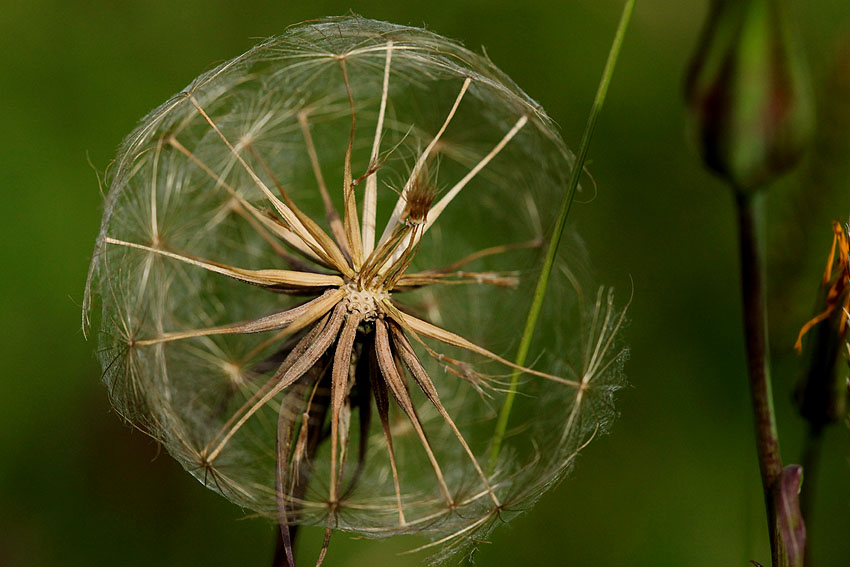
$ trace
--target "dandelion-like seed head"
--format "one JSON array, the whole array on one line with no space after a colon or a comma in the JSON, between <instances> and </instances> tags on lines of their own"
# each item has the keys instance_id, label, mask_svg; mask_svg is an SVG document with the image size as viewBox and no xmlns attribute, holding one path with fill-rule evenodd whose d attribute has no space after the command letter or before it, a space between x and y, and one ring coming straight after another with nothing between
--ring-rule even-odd
<instances>
[{"instance_id":1,"label":"dandelion-like seed head","mask_svg":"<svg viewBox=\"0 0 850 567\"><path fill-rule=\"evenodd\" d=\"M561 253L531 368L509 361L526 315L542 251L542 236L551 226L573 159L542 109L485 58L427 31L348 17L297 26L205 74L145 118L123 144L114 167L86 296L86 317L93 297L101 298L100 353L112 403L124 417L153 436L199 481L239 505L276 519L292 561L287 525L312 524L374 537L424 532L446 556L487 535L497 522L526 507L567 472L579 450L611 419L611 400L625 355L615 336L624 321L609 292L585 299L575 274L584 260L579 245ZM514 374L521 376L520 393L499 458L486 460L501 402Z\"/></svg>"}]
</instances>

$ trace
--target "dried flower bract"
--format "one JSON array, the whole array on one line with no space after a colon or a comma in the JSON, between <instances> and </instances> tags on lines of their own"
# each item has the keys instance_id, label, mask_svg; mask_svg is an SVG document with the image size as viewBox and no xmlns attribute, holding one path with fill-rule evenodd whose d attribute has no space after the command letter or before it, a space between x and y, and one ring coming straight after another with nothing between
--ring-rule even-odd
<instances>
[{"instance_id":1,"label":"dried flower bract","mask_svg":"<svg viewBox=\"0 0 850 567\"><path fill-rule=\"evenodd\" d=\"M292 563L288 525L312 524L377 537L401 533L426 533L446 556L529 504L568 469L578 451L608 420L624 354L613 338L623 321L607 292L585 307L571 277L583 261L576 240L562 255L532 370L508 361L525 316L540 256L542 234L551 224L572 158L542 110L486 59L428 31L350 17L297 26L205 74L146 118L119 150L89 281L86 306L98 295L102 304L100 337L104 379L115 407L125 418L154 437L195 477L233 502L277 519ZM483 463L508 375L519 368L525 379L499 462L492 468Z\"/></svg>"}]
</instances>

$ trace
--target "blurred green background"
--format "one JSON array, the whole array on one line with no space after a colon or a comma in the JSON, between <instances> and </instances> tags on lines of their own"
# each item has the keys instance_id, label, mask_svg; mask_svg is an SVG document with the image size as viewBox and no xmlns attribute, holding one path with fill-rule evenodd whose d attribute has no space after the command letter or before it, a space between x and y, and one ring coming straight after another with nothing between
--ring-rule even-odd
<instances>
[{"instance_id":1,"label":"blurred green background","mask_svg":"<svg viewBox=\"0 0 850 567\"><path fill-rule=\"evenodd\" d=\"M274 529L201 487L145 437L122 424L110 410L92 351L80 332L80 311L85 275L102 211L96 169L102 171L137 120L204 70L299 21L353 11L372 18L427 27L476 49L483 44L492 60L547 109L572 147L577 146L622 4L619 0L512 1L438 0L416 3L318 0L302 4L256 0L8 1L0 14L0 189L5 204L0 225L0 321L0 565L268 565ZM732 199L722 184L702 170L689 137L681 101L683 73L708 5L705 1L640 0L590 153L590 169L598 189L595 198L574 208L571 218L589 245L599 281L615 285L622 299L634 292L626 338L633 354L626 368L631 387L620 394L614 432L586 448L574 474L523 517L496 532L476 557L479 565L630 565L745 566L751 558L769 564L744 365ZM799 172L777 184L769 195L769 283L775 388L785 462L798 461L803 429L789 398L801 365L791 348L800 325L810 316L831 237L830 221L850 215L850 8L845 0L812 0L791 5L806 47L821 108L817 146ZM827 432L812 532L816 566L848 565L850 554L850 434L843 425ZM418 565L422 557L397 554L420 543L412 540L366 541L336 536L326 565ZM301 549L309 565L322 534L306 530Z\"/></svg>"}]
</instances>

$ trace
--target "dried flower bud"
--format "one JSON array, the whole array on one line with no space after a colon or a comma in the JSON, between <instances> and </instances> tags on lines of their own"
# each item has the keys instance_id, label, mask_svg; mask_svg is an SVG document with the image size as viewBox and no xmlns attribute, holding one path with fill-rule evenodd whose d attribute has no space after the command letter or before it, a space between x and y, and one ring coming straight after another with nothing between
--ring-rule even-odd
<instances>
[{"instance_id":1,"label":"dried flower bud","mask_svg":"<svg viewBox=\"0 0 850 567\"><path fill-rule=\"evenodd\" d=\"M772 180L796 164L808 145L814 122L810 90L802 54L794 42L784 0L713 0L709 17L687 76L686 97L698 133L702 155L706 165L741 191L751 191Z\"/></svg>"},{"instance_id":2,"label":"dried flower bud","mask_svg":"<svg viewBox=\"0 0 850 567\"><path fill-rule=\"evenodd\" d=\"M799 352L802 348L802 340L805 334L813 330L807 348L808 368L795 389L795 399L801 415L817 430L837 421L844 415L847 401L847 394L844 387L844 379L848 357L845 347L848 330L848 310L850 306L850 238L846 228L836 221L833 225L833 243L829 253L817 304L817 313L801 330L795 347Z\"/></svg>"},{"instance_id":3,"label":"dried flower bud","mask_svg":"<svg viewBox=\"0 0 850 567\"><path fill-rule=\"evenodd\" d=\"M541 257L540 234L553 225L573 158L544 112L487 59L423 30L350 17L297 26L199 77L187 89L148 115L122 146L112 176L87 295L101 298L100 353L111 401L120 414L155 437L197 479L239 505L276 519L291 562L287 525L310 524L376 537L415 532L429 534L445 554L458 550L534 500L568 470L576 454L612 417L611 399L625 354L614 337L623 320L610 295L600 291L593 305L583 306L567 266L583 263L579 246L563 246L539 328L534 370L508 362L525 319ZM524 378L500 459L491 471L479 463L489 446L508 376L519 369Z\"/></svg>"}]
</instances>

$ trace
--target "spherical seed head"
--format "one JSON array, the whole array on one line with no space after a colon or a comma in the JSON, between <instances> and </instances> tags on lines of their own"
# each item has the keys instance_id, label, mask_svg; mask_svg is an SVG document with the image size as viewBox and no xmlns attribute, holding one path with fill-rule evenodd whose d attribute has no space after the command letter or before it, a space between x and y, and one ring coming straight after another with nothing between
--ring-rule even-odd
<instances>
[{"instance_id":1,"label":"spherical seed head","mask_svg":"<svg viewBox=\"0 0 850 567\"><path fill-rule=\"evenodd\" d=\"M194 477L234 502L287 523L328 525L368 536L424 531L449 551L489 532L505 509L520 510L566 472L579 448L611 418L609 398L618 383L624 353L612 338L622 321L609 296L577 293L583 254L574 237L561 252L532 354L536 374L524 369L504 448L491 464L487 454L512 368L509 364L523 327L542 254L541 238L553 223L573 158L543 111L487 59L423 30L350 17L296 26L203 75L148 116L123 144L113 170L86 300L99 295L102 307L99 333L105 382L116 411L157 438Z\"/></svg>"}]
</instances>

